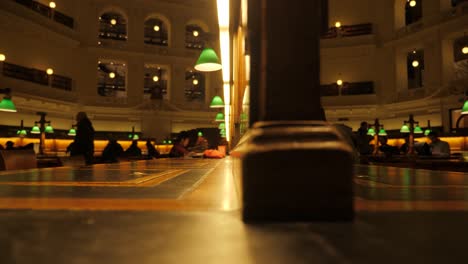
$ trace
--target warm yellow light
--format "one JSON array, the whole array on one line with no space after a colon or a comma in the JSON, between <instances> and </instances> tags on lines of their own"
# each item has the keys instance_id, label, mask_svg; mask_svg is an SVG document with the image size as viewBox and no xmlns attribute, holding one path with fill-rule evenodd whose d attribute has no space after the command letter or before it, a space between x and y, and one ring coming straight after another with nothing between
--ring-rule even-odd
<instances>
[{"instance_id":1,"label":"warm yellow light","mask_svg":"<svg viewBox=\"0 0 468 264\"><path fill-rule=\"evenodd\" d=\"M49 7L53 9L56 8L56 3L52 1L49 3Z\"/></svg>"},{"instance_id":2,"label":"warm yellow light","mask_svg":"<svg viewBox=\"0 0 468 264\"><path fill-rule=\"evenodd\" d=\"M199 81L196 79L195 79L192 81L193 85L198 85Z\"/></svg>"},{"instance_id":3,"label":"warm yellow light","mask_svg":"<svg viewBox=\"0 0 468 264\"><path fill-rule=\"evenodd\" d=\"M344 82L340 79L339 79L336 81L337 85L341 86L343 83Z\"/></svg>"},{"instance_id":4,"label":"warm yellow light","mask_svg":"<svg viewBox=\"0 0 468 264\"><path fill-rule=\"evenodd\" d=\"M337 21L335 24L336 29L337 28L340 28L341 26L341 22Z\"/></svg>"},{"instance_id":5,"label":"warm yellow light","mask_svg":"<svg viewBox=\"0 0 468 264\"><path fill-rule=\"evenodd\" d=\"M468 46L464 46L462 49L462 53L464 54L468 54ZM0 59L1 61L1 57Z\"/></svg>"},{"instance_id":6,"label":"warm yellow light","mask_svg":"<svg viewBox=\"0 0 468 264\"><path fill-rule=\"evenodd\" d=\"M52 68L48 68L46 71L46 72L48 75L52 75L54 72Z\"/></svg>"},{"instance_id":7,"label":"warm yellow light","mask_svg":"<svg viewBox=\"0 0 468 264\"><path fill-rule=\"evenodd\" d=\"M109 77L112 79L116 77L114 76L116 76L114 72L110 72L109 75Z\"/></svg>"},{"instance_id":8,"label":"warm yellow light","mask_svg":"<svg viewBox=\"0 0 468 264\"><path fill-rule=\"evenodd\" d=\"M218 21L218 22L220 29L229 27L229 0L217 0Z\"/></svg>"},{"instance_id":9,"label":"warm yellow light","mask_svg":"<svg viewBox=\"0 0 468 264\"><path fill-rule=\"evenodd\" d=\"M0 54L0 61L2 61L2 62L6 60L6 56L4 54Z\"/></svg>"},{"instance_id":10,"label":"warm yellow light","mask_svg":"<svg viewBox=\"0 0 468 264\"><path fill-rule=\"evenodd\" d=\"M248 18L248 4L247 0L241 0L241 4L242 20L242 26L246 27L247 26Z\"/></svg>"},{"instance_id":11,"label":"warm yellow light","mask_svg":"<svg viewBox=\"0 0 468 264\"><path fill-rule=\"evenodd\" d=\"M159 81L159 77L155 75L154 77L153 75L153 80L154 82L158 82Z\"/></svg>"},{"instance_id":12,"label":"warm yellow light","mask_svg":"<svg viewBox=\"0 0 468 264\"><path fill-rule=\"evenodd\" d=\"M411 0L410 2L409 0L409 5L412 7L416 6L416 1L415 0Z\"/></svg>"},{"instance_id":13,"label":"warm yellow light","mask_svg":"<svg viewBox=\"0 0 468 264\"><path fill-rule=\"evenodd\" d=\"M117 23L116 19L111 19L110 22L112 25L116 25Z\"/></svg>"},{"instance_id":14,"label":"warm yellow light","mask_svg":"<svg viewBox=\"0 0 468 264\"><path fill-rule=\"evenodd\" d=\"M417 60L413 60L412 65L414 68L415 68L419 66L419 62Z\"/></svg>"},{"instance_id":15,"label":"warm yellow light","mask_svg":"<svg viewBox=\"0 0 468 264\"><path fill-rule=\"evenodd\" d=\"M161 28L157 25L156 25L153 27L154 31L158 32L160 29Z\"/></svg>"},{"instance_id":16,"label":"warm yellow light","mask_svg":"<svg viewBox=\"0 0 468 264\"><path fill-rule=\"evenodd\" d=\"M193 32L193 36L197 37L198 35L199 37L199 32L195 30Z\"/></svg>"}]
</instances>

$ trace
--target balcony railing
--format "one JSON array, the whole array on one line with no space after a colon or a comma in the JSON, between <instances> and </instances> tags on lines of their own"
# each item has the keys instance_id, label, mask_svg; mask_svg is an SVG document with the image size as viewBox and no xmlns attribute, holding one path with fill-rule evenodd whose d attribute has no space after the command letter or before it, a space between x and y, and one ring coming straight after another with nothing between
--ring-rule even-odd
<instances>
[{"instance_id":1,"label":"balcony railing","mask_svg":"<svg viewBox=\"0 0 468 264\"><path fill-rule=\"evenodd\" d=\"M54 74L49 76L46 72L41 70L30 68L25 67L13 64L4 62L2 74L8 77L27 81L47 86L50 84L50 86L59 89L68 91L72 91L72 79L67 77Z\"/></svg>"},{"instance_id":2,"label":"balcony railing","mask_svg":"<svg viewBox=\"0 0 468 264\"><path fill-rule=\"evenodd\" d=\"M350 37L364 35L368 35L373 33L373 27L371 23L363 23L365 24L348 25L344 25L339 28L333 27L329 29L326 33L320 37L326 39L330 38L345 37Z\"/></svg>"},{"instance_id":3,"label":"balcony railing","mask_svg":"<svg viewBox=\"0 0 468 264\"><path fill-rule=\"evenodd\" d=\"M353 95L360 95L373 94L375 93L374 88L373 82L344 82L340 87L337 83L322 85L320 87L321 96L337 96L344 95L342 96Z\"/></svg>"},{"instance_id":4,"label":"balcony railing","mask_svg":"<svg viewBox=\"0 0 468 264\"><path fill-rule=\"evenodd\" d=\"M73 29L74 27L74 20L73 18L53 9L47 6L32 0L13 0L13 1L26 7L48 18L53 20L58 23L62 24L68 27Z\"/></svg>"}]
</instances>

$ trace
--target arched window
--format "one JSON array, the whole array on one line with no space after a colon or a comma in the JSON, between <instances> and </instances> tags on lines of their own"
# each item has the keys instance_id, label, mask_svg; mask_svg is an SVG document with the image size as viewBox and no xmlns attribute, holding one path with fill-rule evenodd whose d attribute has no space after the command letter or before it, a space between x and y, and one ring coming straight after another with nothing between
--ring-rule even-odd
<instances>
[{"instance_id":1,"label":"arched window","mask_svg":"<svg viewBox=\"0 0 468 264\"><path fill-rule=\"evenodd\" d=\"M186 26L185 43L186 48L195 49L203 49L205 45L205 33L201 27L197 25L193 24L191 24Z\"/></svg>"},{"instance_id":2,"label":"arched window","mask_svg":"<svg viewBox=\"0 0 468 264\"><path fill-rule=\"evenodd\" d=\"M100 96L111 97L126 97L126 75L127 69L125 63L113 61L98 61L98 84L97 91Z\"/></svg>"},{"instance_id":3,"label":"arched window","mask_svg":"<svg viewBox=\"0 0 468 264\"><path fill-rule=\"evenodd\" d=\"M407 69L408 85L408 89L410 89L419 88L424 86L423 82L424 66L424 51L422 50L415 50L413 51L408 53L407 56Z\"/></svg>"},{"instance_id":4,"label":"arched window","mask_svg":"<svg viewBox=\"0 0 468 264\"><path fill-rule=\"evenodd\" d=\"M168 72L166 68L155 65L145 65L144 84L144 97L152 99L168 99L167 84L168 76Z\"/></svg>"},{"instance_id":5,"label":"arched window","mask_svg":"<svg viewBox=\"0 0 468 264\"><path fill-rule=\"evenodd\" d=\"M468 0L451 0L451 4L453 8L454 7L464 2L468 2Z\"/></svg>"},{"instance_id":6,"label":"arched window","mask_svg":"<svg viewBox=\"0 0 468 264\"><path fill-rule=\"evenodd\" d=\"M162 20L155 18L151 18L145 21L144 30L144 42L147 44L164 46L168 46L168 30L167 26Z\"/></svg>"},{"instance_id":7,"label":"arched window","mask_svg":"<svg viewBox=\"0 0 468 264\"><path fill-rule=\"evenodd\" d=\"M405 9L405 25L409 25L416 22L422 18L422 0L409 0L406 2Z\"/></svg>"},{"instance_id":8,"label":"arched window","mask_svg":"<svg viewBox=\"0 0 468 264\"><path fill-rule=\"evenodd\" d=\"M454 56L454 61L456 62L468 59L468 35L467 37L466 35L462 37L457 39L456 38L453 44Z\"/></svg>"},{"instance_id":9,"label":"arched window","mask_svg":"<svg viewBox=\"0 0 468 264\"><path fill-rule=\"evenodd\" d=\"M189 101L199 101L203 102L205 97L205 77L203 73L198 72L191 70L185 72L185 98Z\"/></svg>"},{"instance_id":10,"label":"arched window","mask_svg":"<svg viewBox=\"0 0 468 264\"><path fill-rule=\"evenodd\" d=\"M121 41L127 41L127 21L124 16L116 12L106 12L99 17L99 38L103 40L108 39L116 40Z\"/></svg>"}]
</instances>

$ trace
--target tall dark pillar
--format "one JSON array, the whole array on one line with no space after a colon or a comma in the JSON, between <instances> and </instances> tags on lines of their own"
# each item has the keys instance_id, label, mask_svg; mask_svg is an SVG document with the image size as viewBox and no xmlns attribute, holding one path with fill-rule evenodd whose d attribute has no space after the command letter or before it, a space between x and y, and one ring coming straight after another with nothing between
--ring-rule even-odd
<instances>
[{"instance_id":1,"label":"tall dark pillar","mask_svg":"<svg viewBox=\"0 0 468 264\"><path fill-rule=\"evenodd\" d=\"M327 15L323 15L326 11L326 0L249 0L249 35L251 51L250 102L251 132L233 152L241 161L243 218L247 221L272 221L349 220L353 218L352 164L351 147L344 142L343 134L336 128L318 120L324 120L323 110L320 103L320 82L319 37L322 26L326 28Z\"/></svg>"},{"instance_id":2,"label":"tall dark pillar","mask_svg":"<svg viewBox=\"0 0 468 264\"><path fill-rule=\"evenodd\" d=\"M272 1L266 0L257 1L251 0L249 4L249 35L251 47L251 116L252 124L257 121L274 120L323 120L323 114L320 103L319 44L319 38L322 26L326 28L326 23L321 22L329 17L325 14L327 10L326 1L321 0L317 1L279 0Z\"/></svg>"}]
</instances>

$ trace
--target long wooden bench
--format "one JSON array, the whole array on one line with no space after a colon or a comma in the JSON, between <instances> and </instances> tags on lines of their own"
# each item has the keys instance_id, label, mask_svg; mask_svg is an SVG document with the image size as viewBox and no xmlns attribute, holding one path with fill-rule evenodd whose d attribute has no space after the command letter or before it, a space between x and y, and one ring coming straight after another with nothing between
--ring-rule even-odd
<instances>
[{"instance_id":1,"label":"long wooden bench","mask_svg":"<svg viewBox=\"0 0 468 264\"><path fill-rule=\"evenodd\" d=\"M0 170L13 170L28 169L37 168L37 162L36 155L33 149L19 149L17 150L0 150Z\"/></svg>"}]
</instances>

